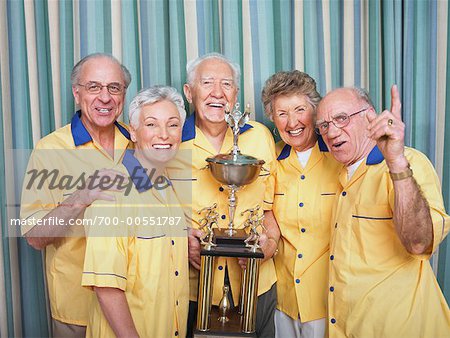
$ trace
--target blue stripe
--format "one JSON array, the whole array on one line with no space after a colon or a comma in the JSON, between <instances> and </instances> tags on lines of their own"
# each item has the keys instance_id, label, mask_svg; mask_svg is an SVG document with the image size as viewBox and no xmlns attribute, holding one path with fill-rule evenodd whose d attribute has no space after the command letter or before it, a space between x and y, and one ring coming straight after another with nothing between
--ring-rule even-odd
<instances>
[{"instance_id":1,"label":"blue stripe","mask_svg":"<svg viewBox=\"0 0 450 338\"><path fill-rule=\"evenodd\" d=\"M390 217L374 217L366 216L352 215L353 218L363 219L380 220L391 220L394 218Z\"/></svg>"},{"instance_id":2,"label":"blue stripe","mask_svg":"<svg viewBox=\"0 0 450 338\"><path fill-rule=\"evenodd\" d=\"M122 279L127 280L127 278L123 276L117 274L111 273L99 273L91 271L83 271L83 274L89 274L105 276L113 276L118 277Z\"/></svg>"},{"instance_id":3,"label":"blue stripe","mask_svg":"<svg viewBox=\"0 0 450 338\"><path fill-rule=\"evenodd\" d=\"M137 236L138 239L148 240L153 239L162 238L167 236L165 235L158 235L160 236L145 237L141 236Z\"/></svg>"},{"instance_id":4,"label":"blue stripe","mask_svg":"<svg viewBox=\"0 0 450 338\"><path fill-rule=\"evenodd\" d=\"M354 83L356 87L361 87L361 0L354 0Z\"/></svg>"}]
</instances>

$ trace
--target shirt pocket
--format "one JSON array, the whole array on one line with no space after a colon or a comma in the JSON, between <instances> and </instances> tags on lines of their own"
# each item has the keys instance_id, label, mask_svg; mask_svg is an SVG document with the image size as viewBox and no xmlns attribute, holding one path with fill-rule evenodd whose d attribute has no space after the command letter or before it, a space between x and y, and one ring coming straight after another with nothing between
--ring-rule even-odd
<instances>
[{"instance_id":1,"label":"shirt pocket","mask_svg":"<svg viewBox=\"0 0 450 338\"><path fill-rule=\"evenodd\" d=\"M320 189L320 220L321 224L326 225L328 228L330 221L331 217L336 196L337 196L337 184L329 184Z\"/></svg>"},{"instance_id":2,"label":"shirt pocket","mask_svg":"<svg viewBox=\"0 0 450 338\"><path fill-rule=\"evenodd\" d=\"M352 250L359 254L355 256L362 258L369 266L378 266L395 265L398 258L404 255L403 247L397 235L393 221L393 212L388 204L374 205L365 205L357 204L352 215L352 234L351 242Z\"/></svg>"}]
</instances>

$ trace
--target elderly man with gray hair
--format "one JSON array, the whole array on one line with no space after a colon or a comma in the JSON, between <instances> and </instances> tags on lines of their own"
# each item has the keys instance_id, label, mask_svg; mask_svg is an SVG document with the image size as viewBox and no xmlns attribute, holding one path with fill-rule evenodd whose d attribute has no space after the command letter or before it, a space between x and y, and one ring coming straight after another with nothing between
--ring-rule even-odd
<instances>
[{"instance_id":1,"label":"elderly man with gray hair","mask_svg":"<svg viewBox=\"0 0 450 338\"><path fill-rule=\"evenodd\" d=\"M181 149L189 149L192 153L192 183L193 227L189 233L190 287L190 306L188 335L192 334L195 319L200 261L200 238L203 234L199 229L197 210L217 204L217 210L220 216L220 227L226 227L228 220L228 193L212 176L209 171L204 169L207 164L206 158L222 153L229 153L233 144L233 133L224 119L226 106L234 107L239 89L240 67L219 53L211 53L198 58L187 64L187 82L184 86L184 93L189 103L193 105L194 113L186 120L183 130ZM260 267L256 324L256 332L259 337L274 337L274 314L276 303L276 274L272 258L276 250L280 234L271 210L273 201L264 199L266 190L270 185L270 173L274 172L276 163L274 142L271 134L261 123L250 121L240 129L239 144L242 153L264 160L265 171L252 183L248 185L238 193L238 201L234 221L238 228L243 226L245 218L241 211L258 206L265 211L265 226L267 230L262 234L260 241L264 255L263 262ZM222 295L222 281L230 286L233 304L238 305L242 268L245 262L236 258L216 257L214 271L213 304L218 305Z\"/></svg>"},{"instance_id":2,"label":"elderly man with gray hair","mask_svg":"<svg viewBox=\"0 0 450 338\"><path fill-rule=\"evenodd\" d=\"M359 88L338 88L328 93L318 105L316 126L332 155L343 165L338 175L339 185L330 224L332 231L329 254L328 331L330 337L448 337L450 330L450 311L434 275L429 261L430 257L448 233L450 226L450 218L445 212L439 180L430 161L420 151L404 146L405 125L402 121L400 95L396 85L391 88L391 108L377 114L367 93Z\"/></svg>"},{"instance_id":3,"label":"elderly man with gray hair","mask_svg":"<svg viewBox=\"0 0 450 338\"><path fill-rule=\"evenodd\" d=\"M128 176L133 186L131 190L113 191L114 201L96 201L86 210L85 219L93 220L99 217L117 221L118 225L113 232L104 227L91 228L88 236L82 282L83 286L91 288L95 291L96 297L93 303L86 337L164 337L185 336L189 296L188 251L184 212L168 178L166 166L176 155L181 141L182 126L185 118L184 101L173 87L154 86L139 92L130 105L130 128L131 138L135 145L135 150L128 150L123 158L122 164L115 168Z\"/></svg>"},{"instance_id":4,"label":"elderly man with gray hair","mask_svg":"<svg viewBox=\"0 0 450 338\"><path fill-rule=\"evenodd\" d=\"M96 186L101 177L107 176L112 179L114 172L103 168L110 168L119 163L129 144L129 134L126 128L116 121L122 113L127 88L131 81L130 73L117 59L107 54L98 53L86 56L74 66L71 77L73 95L80 110L76 112L69 124L53 132L38 142L30 158L23 186L21 209L21 218L26 219L27 226L21 229L29 244L34 248L40 250L45 249L46 273L52 320L53 336L76 337L84 337L88 320L88 307L91 293L81 287L81 277L86 243L83 232L76 232L77 227L72 224L81 219L86 208L96 199L111 199L107 194ZM54 186L51 178L59 179L60 185ZM39 173L39 180L32 173ZM57 225L51 220L60 220ZM86 177L95 173L90 179ZM74 184L68 183L70 179Z\"/></svg>"}]
</instances>

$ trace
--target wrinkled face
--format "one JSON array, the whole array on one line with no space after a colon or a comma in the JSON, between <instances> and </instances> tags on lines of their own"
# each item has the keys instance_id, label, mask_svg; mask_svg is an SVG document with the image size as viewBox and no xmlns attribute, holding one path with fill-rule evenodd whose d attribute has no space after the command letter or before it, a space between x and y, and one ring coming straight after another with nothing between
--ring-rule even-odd
<instances>
[{"instance_id":1,"label":"wrinkled face","mask_svg":"<svg viewBox=\"0 0 450 338\"><path fill-rule=\"evenodd\" d=\"M157 167L163 166L176 155L178 149L181 141L181 136L182 128L180 115L175 104L167 100L164 100L142 107L139 118L139 126L136 128L130 127L131 140L135 143L136 152L147 161Z\"/></svg>"},{"instance_id":2,"label":"wrinkled face","mask_svg":"<svg viewBox=\"0 0 450 338\"><path fill-rule=\"evenodd\" d=\"M314 111L313 106L307 101L307 96L300 94L294 94L292 95L279 95L273 100L272 105L273 120L283 141L291 146L297 151L304 151L314 146L317 139L314 129Z\"/></svg>"},{"instance_id":3,"label":"wrinkled face","mask_svg":"<svg viewBox=\"0 0 450 338\"><path fill-rule=\"evenodd\" d=\"M106 87L101 88L100 93L94 94L89 93L85 87L76 85L72 89L75 100L81 110L82 114L81 119L85 127L89 130L96 130L111 127L116 120L121 114L123 110L123 106L126 90L119 94L115 95L111 95ZM106 57L97 57L89 60L82 66L79 77L78 83L84 85L89 82L93 81L105 85L116 83L125 86L123 75L120 65Z\"/></svg>"},{"instance_id":4,"label":"wrinkled face","mask_svg":"<svg viewBox=\"0 0 450 338\"><path fill-rule=\"evenodd\" d=\"M322 136L329 150L338 161L348 166L367 156L371 149L372 142L367 135L367 131L368 121L366 117L366 110L361 113L351 116L348 125L342 128L338 128L332 123L329 124L328 133ZM342 113L350 115L365 108L368 104L359 98L350 89L337 89L323 98L317 109L317 125L324 121L331 121L333 117L337 116Z\"/></svg>"},{"instance_id":5,"label":"wrinkled face","mask_svg":"<svg viewBox=\"0 0 450 338\"><path fill-rule=\"evenodd\" d=\"M218 59L208 59L199 64L196 69L194 83L192 84L185 84L184 88L184 92L188 102L192 103L194 107L196 115L196 123L200 126L204 123L224 123L224 117L225 107L228 102L230 109L232 109L237 99L238 88L234 83L233 72L230 66L226 63Z\"/></svg>"}]
</instances>

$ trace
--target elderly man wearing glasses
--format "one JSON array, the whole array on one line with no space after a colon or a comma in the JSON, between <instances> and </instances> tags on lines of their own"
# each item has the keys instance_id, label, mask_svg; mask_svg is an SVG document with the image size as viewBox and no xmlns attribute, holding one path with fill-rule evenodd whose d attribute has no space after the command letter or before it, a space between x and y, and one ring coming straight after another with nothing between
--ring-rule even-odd
<instances>
[{"instance_id":1,"label":"elderly man wearing glasses","mask_svg":"<svg viewBox=\"0 0 450 338\"><path fill-rule=\"evenodd\" d=\"M449 231L450 219L445 212L438 178L432 165L426 157L418 151L404 146L404 124L401 119L401 105L397 86L391 88L392 108L377 115L368 95L362 89L348 88L336 89L325 96L319 105L316 126L334 157L345 166L339 174L340 192L336 199L331 223L332 229L329 260L328 327L330 337L445 337L450 333L450 312L428 260Z\"/></svg>"},{"instance_id":2,"label":"elderly man wearing glasses","mask_svg":"<svg viewBox=\"0 0 450 338\"><path fill-rule=\"evenodd\" d=\"M46 272L53 325L53 336L84 337L88 318L88 306L91 292L81 287L81 278L86 242L83 229L75 226L76 220L83 218L84 209L97 199L112 199L99 186L99 180L103 177L113 178L116 172L104 168L111 168L120 162L129 144L129 133L125 127L116 121L122 113L126 90L132 79L128 70L109 54L90 54L75 65L71 74L72 90L76 102L80 110L74 114L70 123L40 140L37 144L30 158L22 192L21 217L27 221L27 226L21 229L27 240L33 248L46 251ZM51 220L59 220L58 225Z\"/></svg>"}]
</instances>

